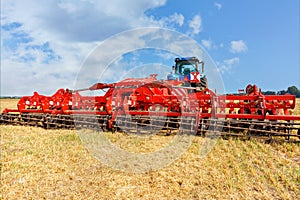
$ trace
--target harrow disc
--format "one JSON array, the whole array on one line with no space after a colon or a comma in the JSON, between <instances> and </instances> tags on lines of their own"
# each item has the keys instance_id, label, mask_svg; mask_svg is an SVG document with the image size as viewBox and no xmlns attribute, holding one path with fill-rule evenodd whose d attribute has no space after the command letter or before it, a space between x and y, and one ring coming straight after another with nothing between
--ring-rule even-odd
<instances>
[{"instance_id":1,"label":"harrow disc","mask_svg":"<svg viewBox=\"0 0 300 200\"><path fill-rule=\"evenodd\" d=\"M292 142L300 142L300 122L296 121L253 120L237 119L216 119L206 118L198 120L194 117L177 117L153 116L137 115L133 116L129 115L120 115L116 117L113 126L113 130L121 131L132 134L148 135L151 134L171 134L176 133L179 131L185 134L196 134L204 136L207 136L207 132L212 132L216 135L226 138L230 136L244 138L259 138L267 141L274 140L278 140ZM106 116L88 115L55 115L36 113L24 113L22 114L6 113L0 115L0 121L1 125L17 125L42 127L46 129L88 129L104 131L111 130L108 125L111 118L110 114Z\"/></svg>"}]
</instances>

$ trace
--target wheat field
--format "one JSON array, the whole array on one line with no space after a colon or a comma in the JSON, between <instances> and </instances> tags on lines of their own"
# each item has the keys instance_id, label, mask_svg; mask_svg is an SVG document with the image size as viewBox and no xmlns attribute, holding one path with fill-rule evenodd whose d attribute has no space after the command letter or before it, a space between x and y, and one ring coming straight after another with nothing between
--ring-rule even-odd
<instances>
[{"instance_id":1,"label":"wheat field","mask_svg":"<svg viewBox=\"0 0 300 200\"><path fill-rule=\"evenodd\" d=\"M244 141L233 139L226 140L219 139L214 147L208 155L202 158L199 157L199 150L204 139L200 137L194 137L190 148L180 157L172 163L164 168L143 173L131 173L114 170L98 161L86 148L75 130L47 130L35 127L9 126L0 125L1 141L1 199L300 199L300 145L291 143L275 144L277 143L267 144L255 141ZM113 142L126 150L145 151L153 151L170 140L170 136L152 136L151 142L142 140L138 141L134 140L129 136L122 133L109 133L103 133ZM13 108L16 104L16 100L1 100L0 108L8 107ZM300 102L298 99L297 106L294 112L300 114Z\"/></svg>"}]
</instances>

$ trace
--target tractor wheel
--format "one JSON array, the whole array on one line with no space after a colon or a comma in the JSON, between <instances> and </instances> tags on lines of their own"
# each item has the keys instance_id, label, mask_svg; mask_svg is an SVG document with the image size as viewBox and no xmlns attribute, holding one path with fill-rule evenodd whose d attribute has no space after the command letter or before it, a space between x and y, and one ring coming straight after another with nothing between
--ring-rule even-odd
<instances>
[{"instance_id":1,"label":"tractor wheel","mask_svg":"<svg viewBox=\"0 0 300 200\"><path fill-rule=\"evenodd\" d=\"M204 88L207 88L207 79L208 78L204 77L200 79L200 86Z\"/></svg>"}]
</instances>

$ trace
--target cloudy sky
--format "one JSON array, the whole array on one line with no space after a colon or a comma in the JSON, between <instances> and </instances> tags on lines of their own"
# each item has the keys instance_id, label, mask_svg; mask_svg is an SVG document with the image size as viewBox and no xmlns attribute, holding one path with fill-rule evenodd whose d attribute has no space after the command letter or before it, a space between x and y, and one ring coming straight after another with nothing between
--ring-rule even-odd
<instances>
[{"instance_id":1,"label":"cloudy sky","mask_svg":"<svg viewBox=\"0 0 300 200\"><path fill-rule=\"evenodd\" d=\"M299 0L245 0L241 1L227 0L208 0L204 1L190 0L183 1L179 0L113 0L107 1L77 0L3 0L1 4L1 95L30 95L35 90L47 95L52 94L59 88L72 88L83 65L87 65L86 59L100 45L117 34L142 27L156 27L168 29L185 35L195 41L203 47L213 60L223 80L226 92L234 92L250 83L255 83L264 90L281 90L295 84L300 89L300 69L299 50L300 24L299 20L300 5ZM150 63L158 63L171 68L171 59L151 61ZM117 43L105 54L120 48ZM127 59L128 63L135 64L134 60L129 60L132 56ZM121 45L130 45L130 41ZM133 40L141 40L142 36ZM122 63L118 59L116 63Z\"/></svg>"}]
</instances>

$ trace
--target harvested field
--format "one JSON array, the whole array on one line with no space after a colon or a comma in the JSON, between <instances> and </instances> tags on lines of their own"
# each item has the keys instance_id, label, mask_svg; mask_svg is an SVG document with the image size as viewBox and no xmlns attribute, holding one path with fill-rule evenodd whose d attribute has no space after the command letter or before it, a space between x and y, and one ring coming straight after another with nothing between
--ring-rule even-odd
<instances>
[{"instance_id":1,"label":"harvested field","mask_svg":"<svg viewBox=\"0 0 300 200\"><path fill-rule=\"evenodd\" d=\"M143 173L130 173L114 170L104 165L92 156L83 145L76 131L66 130L47 130L35 127L9 126L0 126L1 140L1 199L8 199L137 199L300 199L300 145L287 143L279 144L265 144L254 141L243 141L232 139L226 140L220 139L209 154L203 158L199 158L199 150L204 139L200 137L195 137L189 149L178 159L168 166L160 170ZM122 133L109 133L103 133L113 143L126 150L134 152L145 152L154 151L170 140L169 136L152 136L151 141L137 140ZM0 100L1 111L4 107L15 107L17 100ZM298 98L297 107L294 113L300 114L300 102Z\"/></svg>"}]
</instances>

